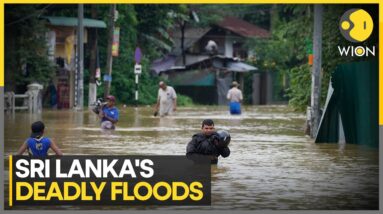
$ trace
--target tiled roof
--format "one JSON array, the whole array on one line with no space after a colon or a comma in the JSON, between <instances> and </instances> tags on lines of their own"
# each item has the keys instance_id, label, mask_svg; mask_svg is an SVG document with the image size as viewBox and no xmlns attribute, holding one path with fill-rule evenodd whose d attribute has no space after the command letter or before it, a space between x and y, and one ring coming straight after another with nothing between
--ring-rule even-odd
<instances>
[{"instance_id":1,"label":"tiled roof","mask_svg":"<svg viewBox=\"0 0 383 214\"><path fill-rule=\"evenodd\" d=\"M226 17L216 25L219 26L223 28L228 30L245 37L255 37L266 38L270 36L270 32L267 30L240 19L233 17Z\"/></svg>"}]
</instances>

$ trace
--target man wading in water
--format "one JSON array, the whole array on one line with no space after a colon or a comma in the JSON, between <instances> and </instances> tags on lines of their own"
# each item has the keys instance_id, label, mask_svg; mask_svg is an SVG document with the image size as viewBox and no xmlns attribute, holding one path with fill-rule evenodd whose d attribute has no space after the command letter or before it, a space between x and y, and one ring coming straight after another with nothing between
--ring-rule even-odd
<instances>
[{"instance_id":1,"label":"man wading in water","mask_svg":"<svg viewBox=\"0 0 383 214\"><path fill-rule=\"evenodd\" d=\"M213 120L209 119L205 119L202 123L201 133L196 133L198 134L193 135L192 140L188 143L187 148L186 154L187 158L198 162L199 157L209 156L212 164L218 164L218 158L220 155L225 158L230 155L230 150L228 146L230 142L230 136L228 132L222 130L215 132L214 124Z\"/></svg>"}]
</instances>

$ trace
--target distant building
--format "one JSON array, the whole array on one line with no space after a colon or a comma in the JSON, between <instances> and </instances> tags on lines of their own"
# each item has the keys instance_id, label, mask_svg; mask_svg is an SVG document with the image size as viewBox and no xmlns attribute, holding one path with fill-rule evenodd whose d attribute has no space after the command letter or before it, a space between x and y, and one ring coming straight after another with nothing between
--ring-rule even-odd
<instances>
[{"instance_id":1,"label":"distant building","mask_svg":"<svg viewBox=\"0 0 383 214\"><path fill-rule=\"evenodd\" d=\"M39 19L45 20L48 31L45 35L48 49L48 59L56 65L56 70L49 86L43 89L45 95L51 90L56 91L57 95L55 100L58 108L72 108L74 104L75 78L76 72L76 59L75 61L76 51L77 36L76 34L78 22L77 18L71 17L63 17L43 16ZM89 28L106 28L105 22L98 20L84 18L83 22L84 26L84 43L87 44L88 32ZM8 28L6 32L7 34L7 44L9 48L16 49L18 48L13 35L17 32L12 30L14 29ZM15 78L14 75L8 75L13 71L7 70L6 71L8 77L7 82L15 82ZM9 87L8 90L18 93L24 93L22 88ZM50 102L50 96L45 96L46 101Z\"/></svg>"},{"instance_id":2,"label":"distant building","mask_svg":"<svg viewBox=\"0 0 383 214\"><path fill-rule=\"evenodd\" d=\"M270 36L270 32L264 29L240 19L233 17L227 17L211 27L201 28L186 28L184 32L184 51L182 52L181 43L182 37L181 30L177 30L171 33L175 45L171 53L160 59L155 60L151 66L152 73L165 77L176 88L177 92L191 97L195 102L203 104L218 104L223 105L227 103L226 94L233 80L238 81L243 91L244 83L244 73L258 70L257 68L244 62L246 60L253 57L254 53L245 46L246 39L253 38L265 39ZM261 96L259 91L263 89L266 94L267 88L271 94L272 83L268 79L270 75L266 74L263 78L259 75L255 75L255 81L259 84L253 85L255 93L254 100L259 99L253 104L267 104L268 100L261 101ZM270 86L265 86L266 82ZM265 83L261 84L262 80Z\"/></svg>"},{"instance_id":3,"label":"distant building","mask_svg":"<svg viewBox=\"0 0 383 214\"><path fill-rule=\"evenodd\" d=\"M72 108L74 104L75 81L76 67L76 62L75 58L76 54L76 44L77 36L76 31L78 22L77 18L67 17L60 17L44 16L43 19L47 20L47 26L50 30L47 35L47 39L49 50L49 58L57 64L56 76L52 80L53 83L57 91L57 108ZM105 22L98 20L85 18L83 21L84 27L84 43L87 43L88 33L88 28L106 28Z\"/></svg>"}]
</instances>

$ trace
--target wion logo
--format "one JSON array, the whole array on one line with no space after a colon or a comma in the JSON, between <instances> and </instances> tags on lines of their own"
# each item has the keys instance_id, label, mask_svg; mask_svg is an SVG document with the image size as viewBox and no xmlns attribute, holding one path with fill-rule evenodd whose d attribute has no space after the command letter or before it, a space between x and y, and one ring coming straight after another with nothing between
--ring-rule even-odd
<instances>
[{"instance_id":1,"label":"wion logo","mask_svg":"<svg viewBox=\"0 0 383 214\"><path fill-rule=\"evenodd\" d=\"M373 21L369 13L362 9L350 9L343 14L340 20L339 24L339 28L341 33L345 39L353 43L359 43L364 41L369 38L373 31ZM364 46L353 46L338 46L338 49L341 56L363 57L364 56L375 56L375 46L370 47Z\"/></svg>"}]
</instances>

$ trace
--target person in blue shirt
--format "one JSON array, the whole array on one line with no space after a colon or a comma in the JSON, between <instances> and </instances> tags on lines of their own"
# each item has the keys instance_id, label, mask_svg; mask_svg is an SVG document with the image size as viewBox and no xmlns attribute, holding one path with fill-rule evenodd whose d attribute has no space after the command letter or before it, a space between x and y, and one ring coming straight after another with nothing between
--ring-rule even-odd
<instances>
[{"instance_id":1,"label":"person in blue shirt","mask_svg":"<svg viewBox=\"0 0 383 214\"><path fill-rule=\"evenodd\" d=\"M48 156L48 151L50 147L56 154L57 155L61 156L63 154L59 148L55 143L54 141L48 138L43 136L45 127L44 123L40 121L36 121L38 122L34 122L31 126L32 133L30 136L23 144L19 149L17 153L17 155L22 155L27 149L30 156L30 157L37 158L44 158Z\"/></svg>"},{"instance_id":2,"label":"person in blue shirt","mask_svg":"<svg viewBox=\"0 0 383 214\"><path fill-rule=\"evenodd\" d=\"M119 112L117 108L115 106L115 97L111 95L106 96L107 104L102 107L102 111L99 112L99 115L98 115L101 120L101 128L104 129L115 129L115 125L118 121L119 117Z\"/></svg>"}]
</instances>

